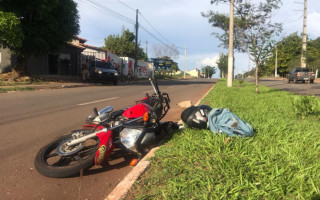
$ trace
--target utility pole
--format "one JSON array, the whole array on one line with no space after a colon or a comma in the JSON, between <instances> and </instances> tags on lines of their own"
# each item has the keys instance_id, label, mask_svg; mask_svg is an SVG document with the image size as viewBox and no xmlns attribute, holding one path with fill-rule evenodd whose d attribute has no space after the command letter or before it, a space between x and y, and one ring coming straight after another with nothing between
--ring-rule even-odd
<instances>
[{"instance_id":1,"label":"utility pole","mask_svg":"<svg viewBox=\"0 0 320 200\"><path fill-rule=\"evenodd\" d=\"M184 65L184 79L186 79L186 57L187 47L185 43L185 52Z\"/></svg>"},{"instance_id":2,"label":"utility pole","mask_svg":"<svg viewBox=\"0 0 320 200\"><path fill-rule=\"evenodd\" d=\"M147 60L148 58L148 41L146 41L146 50Z\"/></svg>"},{"instance_id":3,"label":"utility pole","mask_svg":"<svg viewBox=\"0 0 320 200\"><path fill-rule=\"evenodd\" d=\"M122 29L121 42L121 55L123 58L123 38L124 30L125 28L123 24Z\"/></svg>"},{"instance_id":4,"label":"utility pole","mask_svg":"<svg viewBox=\"0 0 320 200\"><path fill-rule=\"evenodd\" d=\"M199 78L198 64L198 59L196 62L196 66L197 78Z\"/></svg>"},{"instance_id":5,"label":"utility pole","mask_svg":"<svg viewBox=\"0 0 320 200\"><path fill-rule=\"evenodd\" d=\"M227 87L232 87L233 77L233 57L234 59L233 52L233 41L234 23L234 0L230 0L230 9L229 34L229 44L228 61L228 74L227 83Z\"/></svg>"},{"instance_id":6,"label":"utility pole","mask_svg":"<svg viewBox=\"0 0 320 200\"><path fill-rule=\"evenodd\" d=\"M306 54L307 38L307 0L304 0L304 17L303 24L302 45L301 63L301 68L306 68Z\"/></svg>"},{"instance_id":7,"label":"utility pole","mask_svg":"<svg viewBox=\"0 0 320 200\"><path fill-rule=\"evenodd\" d=\"M277 76L277 70L278 56L278 50L276 45L276 51L275 64L275 79Z\"/></svg>"},{"instance_id":8,"label":"utility pole","mask_svg":"<svg viewBox=\"0 0 320 200\"><path fill-rule=\"evenodd\" d=\"M136 76L137 66L137 59L138 43L138 26L139 28L138 21L138 15L139 11L140 10L136 9L136 27L135 25L136 30L135 45L135 56L134 71L134 76Z\"/></svg>"}]
</instances>

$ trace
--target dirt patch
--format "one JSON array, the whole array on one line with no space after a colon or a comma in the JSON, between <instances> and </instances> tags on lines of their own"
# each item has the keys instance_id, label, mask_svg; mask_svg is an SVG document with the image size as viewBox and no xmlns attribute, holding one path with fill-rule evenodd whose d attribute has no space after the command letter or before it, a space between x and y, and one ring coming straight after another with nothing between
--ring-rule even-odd
<instances>
[{"instance_id":1,"label":"dirt patch","mask_svg":"<svg viewBox=\"0 0 320 200\"><path fill-rule=\"evenodd\" d=\"M4 83L25 83L32 82L33 80L33 78L29 76L14 76L12 72L8 72L10 73L1 73L0 76L0 81Z\"/></svg>"}]
</instances>

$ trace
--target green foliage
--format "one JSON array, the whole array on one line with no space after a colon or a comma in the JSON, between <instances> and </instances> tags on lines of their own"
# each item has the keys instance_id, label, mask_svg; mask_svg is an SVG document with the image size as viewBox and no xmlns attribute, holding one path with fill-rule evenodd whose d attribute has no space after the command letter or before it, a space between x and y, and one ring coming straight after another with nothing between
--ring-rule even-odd
<instances>
[{"instance_id":1,"label":"green foliage","mask_svg":"<svg viewBox=\"0 0 320 200\"><path fill-rule=\"evenodd\" d=\"M278 50L278 74L284 76L290 72L293 68L300 67L301 59L301 44L302 38L297 33L293 33L279 41L276 46ZM307 67L312 69L315 71L316 69L320 70L320 36L314 40L310 39L307 43ZM272 55L268 59L266 63L266 70L274 74L275 63L276 51L276 47L272 51Z\"/></svg>"},{"instance_id":2,"label":"green foliage","mask_svg":"<svg viewBox=\"0 0 320 200\"><path fill-rule=\"evenodd\" d=\"M135 37L134 33L129 31L129 29L123 31L122 35L110 35L106 38L104 39L105 43L105 45L103 48L113 52L114 53L120 56L134 58L135 56ZM138 59L147 60L147 56L144 51L143 48L140 47L140 43L138 43L138 50L137 57Z\"/></svg>"},{"instance_id":3,"label":"green foliage","mask_svg":"<svg viewBox=\"0 0 320 200\"><path fill-rule=\"evenodd\" d=\"M0 88L0 93L4 93L12 91L34 91L35 89L36 88L28 87L13 87L11 88Z\"/></svg>"},{"instance_id":4,"label":"green foliage","mask_svg":"<svg viewBox=\"0 0 320 200\"><path fill-rule=\"evenodd\" d=\"M18 47L13 43L7 46L18 55L19 66L22 67L18 70L26 71L26 64L30 55L38 55L45 54L50 51L55 51L59 50L76 35L80 32L78 11L76 7L76 3L72 0L56 0L52 1L46 0L2 0L0 3L0 10L5 13L12 13L20 19L21 34L23 35L22 45Z\"/></svg>"},{"instance_id":5,"label":"green foliage","mask_svg":"<svg viewBox=\"0 0 320 200\"><path fill-rule=\"evenodd\" d=\"M207 77L211 78L216 72L216 67L212 67L208 65L202 68L202 72L207 79Z\"/></svg>"},{"instance_id":6,"label":"green foliage","mask_svg":"<svg viewBox=\"0 0 320 200\"><path fill-rule=\"evenodd\" d=\"M293 104L293 108L297 115L303 117L309 116L312 115L318 115L320 111L319 103L319 99L314 96L295 96L292 103Z\"/></svg>"},{"instance_id":7,"label":"green foliage","mask_svg":"<svg viewBox=\"0 0 320 200\"><path fill-rule=\"evenodd\" d=\"M213 32L212 35L219 39L222 43L218 46L228 49L229 41L229 19L230 21L229 15L211 11L208 11L206 14L202 12L201 13L202 17L204 17L208 19L208 23L212 25L212 27L217 28L222 30L224 32ZM239 17L235 16L234 19L234 49L239 50L237 51L242 52L246 51L246 46L241 39L243 33L242 29L246 28L245 27L244 21Z\"/></svg>"},{"instance_id":8,"label":"green foliage","mask_svg":"<svg viewBox=\"0 0 320 200\"><path fill-rule=\"evenodd\" d=\"M0 11L0 47L2 46L6 48L7 47L8 47L13 50L17 49L21 47L22 43L23 36L19 19L16 17L14 13Z\"/></svg>"},{"instance_id":9,"label":"green foliage","mask_svg":"<svg viewBox=\"0 0 320 200\"><path fill-rule=\"evenodd\" d=\"M11 12L20 17L22 32L24 37L21 48L17 49L17 53L26 54L41 54L56 50L60 48L73 38L73 36L78 34L79 30L79 18L76 3L72 0L58 0L54 1L42 0L26 0L22 1L18 0L1 0L1 9L5 12Z\"/></svg>"},{"instance_id":10,"label":"green foliage","mask_svg":"<svg viewBox=\"0 0 320 200\"><path fill-rule=\"evenodd\" d=\"M219 68L220 72L220 76L221 78L225 78L227 77L228 67L228 55L226 55L222 53L221 55L220 53L219 59L217 63L217 67Z\"/></svg>"},{"instance_id":11,"label":"green foliage","mask_svg":"<svg viewBox=\"0 0 320 200\"><path fill-rule=\"evenodd\" d=\"M271 17L274 10L278 9L281 2L281 0L275 0L261 1L255 4L251 2L239 0L240 1L235 1L234 30L233 38L235 42L234 47L235 48L241 51L248 51L256 66L256 79L259 79L259 68L264 66L266 60L269 56L275 42L274 38L282 31L282 25L278 23L274 23L271 21ZM211 11L206 14L201 13L203 17L209 18L209 22L214 27L220 28L224 31L223 34L218 37L226 48L229 40L228 30L229 30L227 22L229 18L227 15L216 13ZM212 0L211 3L219 3L224 2L223 0ZM256 93L258 93L258 85L256 85Z\"/></svg>"},{"instance_id":12,"label":"green foliage","mask_svg":"<svg viewBox=\"0 0 320 200\"><path fill-rule=\"evenodd\" d=\"M242 87L227 88L225 80L221 80L201 102L217 108L226 107L255 128L255 136L251 138L236 138L226 141L227 135L218 135L206 130L186 129L173 135L172 139L158 150L149 168L132 190L137 191L134 199L229 199L233 200L244 199L294 199L298 200L309 199L318 199L320 195L320 146L319 122L317 118L310 116L309 120L297 119L291 103L292 99L295 95L290 93L260 86L260 94L256 96L253 91L254 85L244 82ZM233 82L237 86L238 82Z\"/></svg>"}]
</instances>

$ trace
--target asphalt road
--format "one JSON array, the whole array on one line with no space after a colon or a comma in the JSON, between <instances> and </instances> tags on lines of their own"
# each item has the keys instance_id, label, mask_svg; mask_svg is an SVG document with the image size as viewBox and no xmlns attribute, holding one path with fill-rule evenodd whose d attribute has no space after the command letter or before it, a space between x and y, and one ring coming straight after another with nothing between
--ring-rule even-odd
<instances>
[{"instance_id":1,"label":"asphalt road","mask_svg":"<svg viewBox=\"0 0 320 200\"><path fill-rule=\"evenodd\" d=\"M271 79L261 79L260 81L259 79L259 84L263 85L277 89L286 91L297 94L304 95L313 95L319 97L320 97L320 83L314 82L316 83L311 84L299 82L296 84L292 83L294 82L287 83L287 81L285 78L284 80L280 79L275 79L277 80ZM255 80L253 79L246 79L246 81L255 83Z\"/></svg>"},{"instance_id":2,"label":"asphalt road","mask_svg":"<svg viewBox=\"0 0 320 200\"><path fill-rule=\"evenodd\" d=\"M1 160L0 165L0 199L22 199L27 200L32 199L41 200L66 199L70 200L77 199L97 200L105 198L121 180L132 168L129 164L130 159L125 156L105 163L101 166L96 166L85 172L82 177L60 178L60 179L44 177L35 170L33 162L36 153L42 146L46 144L54 138L69 132L75 129L79 129L94 107L101 109L107 105L112 105L115 110L130 106L134 104L136 100L143 98L146 92L153 93L152 88L148 82L141 82L133 85L113 86L98 86L24 92L17 92L0 94L0 156ZM159 87L161 91L169 93L171 100L171 108L164 120L178 121L183 108L177 106L178 102L189 100L194 104L214 85L214 80L193 79L195 80L167 81L159 81Z\"/></svg>"}]
</instances>

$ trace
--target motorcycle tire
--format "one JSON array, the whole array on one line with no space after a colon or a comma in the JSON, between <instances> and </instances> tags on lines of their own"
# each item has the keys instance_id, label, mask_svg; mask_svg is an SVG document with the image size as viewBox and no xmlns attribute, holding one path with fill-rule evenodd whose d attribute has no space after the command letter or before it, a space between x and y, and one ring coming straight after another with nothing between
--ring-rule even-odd
<instances>
[{"instance_id":1,"label":"motorcycle tire","mask_svg":"<svg viewBox=\"0 0 320 200\"><path fill-rule=\"evenodd\" d=\"M93 132L90 130L80 129L82 130L75 130L68 134L62 136L58 138L41 148L37 154L34 161L35 167L39 173L45 176L50 177L56 178L69 177L78 174L80 174L81 170L85 171L94 165L96 152L99 146L99 139L96 137L88 140L84 142L82 148L76 152L70 155L62 156L57 153L57 148L62 142L73 139L73 134L82 133L80 134L86 135ZM96 143L92 144L89 143Z\"/></svg>"}]
</instances>

